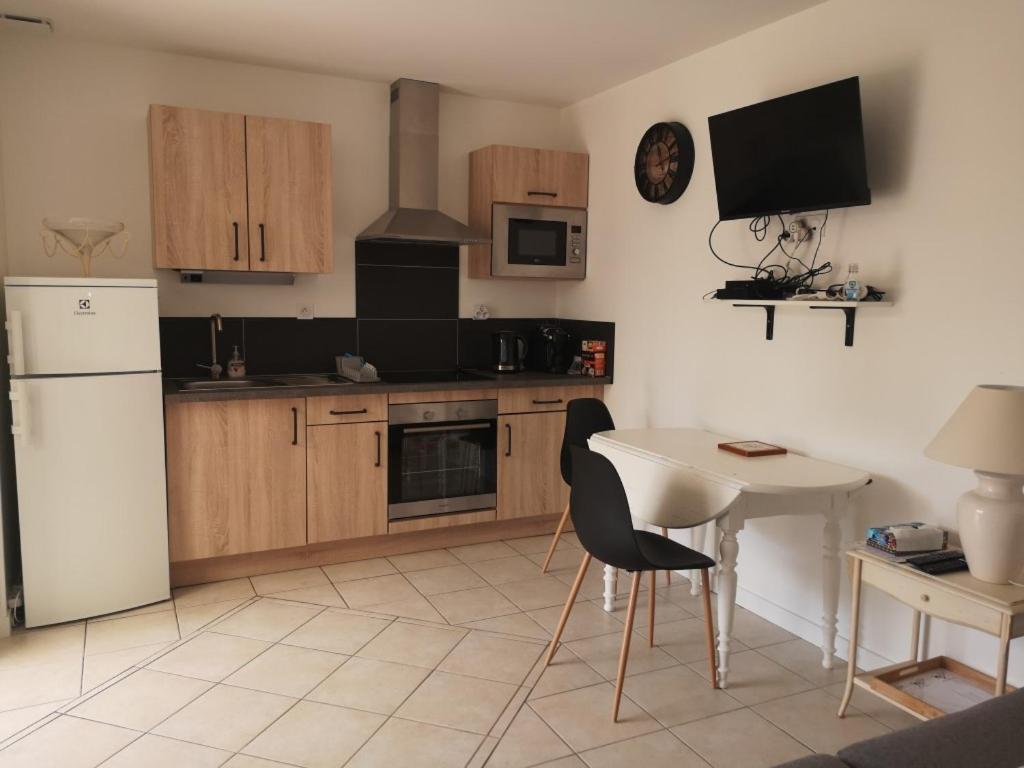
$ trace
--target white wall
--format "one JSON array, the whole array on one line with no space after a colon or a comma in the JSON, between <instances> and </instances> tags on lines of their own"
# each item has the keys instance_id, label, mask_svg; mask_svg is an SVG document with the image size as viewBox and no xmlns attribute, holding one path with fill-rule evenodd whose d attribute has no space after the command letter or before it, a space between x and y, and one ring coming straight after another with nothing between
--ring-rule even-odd
<instances>
[{"instance_id":1,"label":"white wall","mask_svg":"<svg viewBox=\"0 0 1024 768\"><path fill-rule=\"evenodd\" d=\"M971 473L926 460L921 450L973 385L984 382L1024 383L1024 252L1019 235L1024 169L1024 92L1019 83L1024 66L1024 5L1017 0L990 0L983 7L954 0L834 0L626 83L565 110L566 130L591 153L589 268L586 282L560 287L558 316L598 317L617 322L616 383L607 396L618 423L626 426L696 425L743 437L762 439L872 471L877 482L863 493L848 535L859 538L868 523L922 519L955 527L954 498L973 484ZM706 240L717 213L706 119L712 114L851 75L861 76L872 206L833 213L821 251L843 274L849 261L859 262L862 279L888 290L896 306L859 313L854 348L843 348L840 314L778 311L773 342L764 341L764 312L701 303L702 295L738 273L712 260ZM753 523L740 536L740 584L745 602L817 640L821 529L807 520L778 518ZM694 133L697 168L682 200L668 207L646 204L636 193L631 176L635 145L650 123L679 119ZM867 590L864 646L892 660L906 657L910 611ZM972 632L935 627L932 646L993 672L995 641ZM744 222L726 222L715 236L719 251L748 261L764 250L753 242ZM1011 658L1011 678L1024 683L1024 641L1017 640ZM847 633L845 585L840 633Z\"/></svg>"},{"instance_id":2,"label":"white wall","mask_svg":"<svg viewBox=\"0 0 1024 768\"><path fill-rule=\"evenodd\" d=\"M11 518L4 511L13 508L13 488L14 484L13 467L10 460L13 446L9 430L9 400L3 397L0 406L0 465L0 614L6 618L0 620L0 638L10 634L10 623L6 620L7 612L7 577L6 570L5 529ZM2 184L0 184L0 277L7 275L7 242L5 220L5 198ZM0 392L7 392L9 371L6 362L6 334L0 334ZM2 142L0 142L0 181L3 177L3 163ZM0 316L5 316L3 296L0 296ZM4 121L0 113L0 125Z\"/></svg>"},{"instance_id":3,"label":"white wall","mask_svg":"<svg viewBox=\"0 0 1024 768\"><path fill-rule=\"evenodd\" d=\"M39 234L41 218L82 215L124 220L132 236L127 256L121 261L105 259L96 264L96 275L152 277L146 113L150 102L326 122L333 125L334 179L335 273L325 276L299 276L294 287L181 285L176 272L159 270L162 315L210 314L270 316L293 316L302 304L313 302L320 316L354 316L353 237L387 208L388 85L108 46L68 43L58 35L44 40L6 35L0 48L0 139L5 150L3 184L8 193L7 219L11 274L76 275L77 264L66 257L45 258ZM441 94L440 203L441 209L465 222L467 210L468 151L494 142L560 148L560 113L557 109ZM555 285L464 280L461 286L461 315L470 315L476 303L486 302L497 316L551 316L556 305Z\"/></svg>"}]
</instances>

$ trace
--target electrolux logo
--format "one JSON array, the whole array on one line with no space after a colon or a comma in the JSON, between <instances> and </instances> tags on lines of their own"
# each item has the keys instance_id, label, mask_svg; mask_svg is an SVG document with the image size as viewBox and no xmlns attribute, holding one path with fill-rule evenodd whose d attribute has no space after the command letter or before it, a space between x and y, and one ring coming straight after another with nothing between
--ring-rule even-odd
<instances>
[{"instance_id":1,"label":"electrolux logo","mask_svg":"<svg viewBox=\"0 0 1024 768\"><path fill-rule=\"evenodd\" d=\"M96 312L91 307L91 297L89 298L83 298L78 300L78 309L73 313L77 316L95 316Z\"/></svg>"}]
</instances>

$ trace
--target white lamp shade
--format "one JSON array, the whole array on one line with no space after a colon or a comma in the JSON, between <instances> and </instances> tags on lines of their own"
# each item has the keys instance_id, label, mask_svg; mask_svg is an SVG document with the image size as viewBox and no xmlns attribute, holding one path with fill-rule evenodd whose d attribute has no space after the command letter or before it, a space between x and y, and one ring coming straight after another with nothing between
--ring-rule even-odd
<instances>
[{"instance_id":1,"label":"white lamp shade","mask_svg":"<svg viewBox=\"0 0 1024 768\"><path fill-rule=\"evenodd\" d=\"M1024 475L1024 387L996 385L981 385L975 387L927 447L924 452L929 457L944 463L992 473Z\"/></svg>"}]
</instances>

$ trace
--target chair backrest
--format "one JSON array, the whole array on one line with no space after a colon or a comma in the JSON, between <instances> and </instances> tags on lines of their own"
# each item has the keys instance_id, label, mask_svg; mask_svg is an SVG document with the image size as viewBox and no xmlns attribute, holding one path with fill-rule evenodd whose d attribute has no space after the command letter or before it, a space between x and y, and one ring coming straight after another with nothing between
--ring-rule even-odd
<instances>
[{"instance_id":1,"label":"chair backrest","mask_svg":"<svg viewBox=\"0 0 1024 768\"><path fill-rule=\"evenodd\" d=\"M576 534L585 550L604 564L631 571L642 570L647 563L637 546L626 492L616 469L609 459L584 447L572 446L570 450L572 461L572 476L574 480L571 486L570 513Z\"/></svg>"},{"instance_id":2,"label":"chair backrest","mask_svg":"<svg viewBox=\"0 0 1024 768\"><path fill-rule=\"evenodd\" d=\"M563 479L567 485L572 485L572 447L587 447L587 442L594 433L616 429L611 415L603 401L595 398L580 398L569 401L567 408L566 420L560 457L560 468Z\"/></svg>"}]
</instances>

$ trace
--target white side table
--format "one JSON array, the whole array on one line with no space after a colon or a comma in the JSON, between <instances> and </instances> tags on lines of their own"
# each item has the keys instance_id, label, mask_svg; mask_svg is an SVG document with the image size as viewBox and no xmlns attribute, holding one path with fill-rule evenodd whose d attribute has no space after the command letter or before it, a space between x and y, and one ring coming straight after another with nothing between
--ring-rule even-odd
<instances>
[{"instance_id":1,"label":"white side table","mask_svg":"<svg viewBox=\"0 0 1024 768\"><path fill-rule=\"evenodd\" d=\"M1008 657L1011 638L1024 636L1024 587L1013 585L996 585L976 580L966 570L934 577L905 564L898 563L868 549L855 549L847 553L851 565L852 601L849 660L845 692L837 716L844 717L855 684L924 720L933 715L924 713L927 708L910 708L903 702L890 698L873 682L918 663L921 616L927 615L979 630L999 638L995 680L970 670L974 679L985 679L992 683L995 696L1005 694ZM862 584L869 584L914 608L911 636L911 661L861 675L855 674Z\"/></svg>"}]
</instances>

